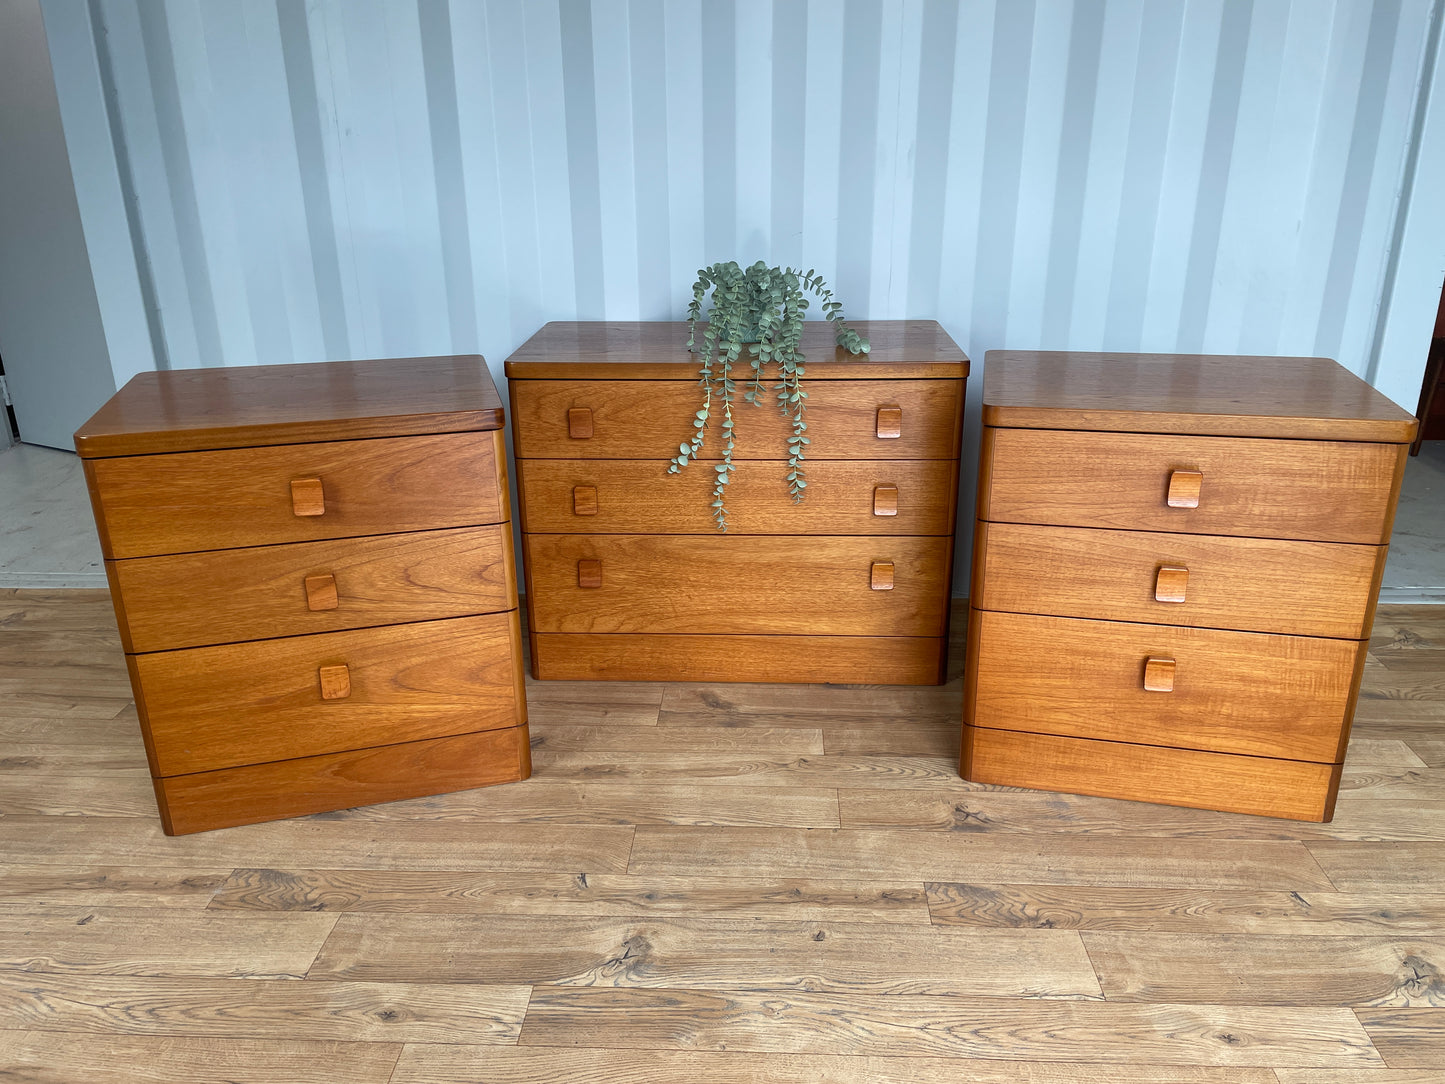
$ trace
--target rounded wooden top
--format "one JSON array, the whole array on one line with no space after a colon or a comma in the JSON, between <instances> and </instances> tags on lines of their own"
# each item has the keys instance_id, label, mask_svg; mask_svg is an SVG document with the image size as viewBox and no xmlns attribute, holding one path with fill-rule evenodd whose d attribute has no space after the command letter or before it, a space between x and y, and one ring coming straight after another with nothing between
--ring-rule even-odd
<instances>
[{"instance_id":1,"label":"rounded wooden top","mask_svg":"<svg viewBox=\"0 0 1445 1084\"><path fill-rule=\"evenodd\" d=\"M502 402L482 356L468 355L145 372L134 377L74 434L76 450L85 458L498 429L506 420Z\"/></svg>"},{"instance_id":2,"label":"rounded wooden top","mask_svg":"<svg viewBox=\"0 0 1445 1084\"><path fill-rule=\"evenodd\" d=\"M1416 418L1329 358L1135 353L1131 354L994 350L985 354L983 424L1001 427L1239 436L1407 443L1415 438Z\"/></svg>"},{"instance_id":3,"label":"rounded wooden top","mask_svg":"<svg viewBox=\"0 0 1445 1084\"><path fill-rule=\"evenodd\" d=\"M688 329L685 322L553 322L547 324L505 362L505 373L509 379L696 380L701 357L687 350ZM836 346L832 325L820 319L807 322L799 348L805 356L806 380L930 378L961 379L968 375L970 360L936 321L849 321L871 344L867 355L852 355ZM700 344L703 325L699 325L698 338Z\"/></svg>"}]
</instances>

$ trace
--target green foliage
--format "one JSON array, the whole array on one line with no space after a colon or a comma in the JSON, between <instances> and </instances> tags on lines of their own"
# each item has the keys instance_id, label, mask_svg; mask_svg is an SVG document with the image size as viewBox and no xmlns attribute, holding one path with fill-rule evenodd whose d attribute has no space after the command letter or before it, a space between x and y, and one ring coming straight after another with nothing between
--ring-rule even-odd
<instances>
[{"instance_id":1,"label":"green foliage","mask_svg":"<svg viewBox=\"0 0 1445 1084\"><path fill-rule=\"evenodd\" d=\"M721 411L722 462L717 465L711 506L719 531L727 530L726 489L734 470L732 457L735 445L734 368L747 350L750 369L742 399L759 407L768 393L764 372L770 362L778 367L773 392L782 414L791 420L792 434L787 440L787 485L795 503L803 499L807 483L803 464L809 442L805 417L808 394L803 387L805 355L798 350L811 292L834 327L836 343L852 354L867 354L870 343L844 322L841 305L814 270L769 267L760 261L743 270L736 262L720 263L699 270L688 312L688 350L697 349L696 325L703 319L703 306L710 290L713 298L702 337L699 379L703 402L692 420L693 433L672 459L668 473L675 473L699 456L718 403Z\"/></svg>"}]
</instances>

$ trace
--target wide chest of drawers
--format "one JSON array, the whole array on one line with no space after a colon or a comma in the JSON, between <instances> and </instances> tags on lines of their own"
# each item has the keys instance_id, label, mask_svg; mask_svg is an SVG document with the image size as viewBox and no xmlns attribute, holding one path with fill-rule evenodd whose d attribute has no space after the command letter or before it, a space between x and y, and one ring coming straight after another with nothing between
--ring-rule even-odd
<instances>
[{"instance_id":1,"label":"wide chest of drawers","mask_svg":"<svg viewBox=\"0 0 1445 1084\"><path fill-rule=\"evenodd\" d=\"M178 834L524 779L530 770L501 401L480 356L459 356L146 373L134 378L77 433L164 830Z\"/></svg>"},{"instance_id":2,"label":"wide chest of drawers","mask_svg":"<svg viewBox=\"0 0 1445 1084\"><path fill-rule=\"evenodd\" d=\"M800 348L806 357L808 438L806 499L794 505L784 481L788 427L772 401L738 405L735 474L728 487L729 529L718 532L710 505L719 435L713 427L701 459L674 476L666 471L699 406L698 358L686 351L687 327L679 323L549 323L507 362L523 534L532 670L537 679L784 681L925 684L944 680L966 357L935 322L859 323L871 353L855 358L836 348L827 323L809 324Z\"/></svg>"},{"instance_id":3,"label":"wide chest of drawers","mask_svg":"<svg viewBox=\"0 0 1445 1084\"><path fill-rule=\"evenodd\" d=\"M1223 357L990 351L985 362L982 443L965 686L962 774L967 780L1308 820L1332 817L1413 418L1336 363L1322 358Z\"/></svg>"}]
</instances>

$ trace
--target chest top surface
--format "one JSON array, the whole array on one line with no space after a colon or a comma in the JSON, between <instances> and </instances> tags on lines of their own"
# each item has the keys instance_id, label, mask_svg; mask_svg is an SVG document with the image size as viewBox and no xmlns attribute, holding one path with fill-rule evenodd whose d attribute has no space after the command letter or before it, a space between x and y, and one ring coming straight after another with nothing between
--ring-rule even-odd
<instances>
[{"instance_id":1,"label":"chest top surface","mask_svg":"<svg viewBox=\"0 0 1445 1084\"><path fill-rule=\"evenodd\" d=\"M75 433L76 450L85 458L497 429L504 425L504 407L484 360L479 354L148 372L136 376Z\"/></svg>"},{"instance_id":2,"label":"chest top surface","mask_svg":"<svg viewBox=\"0 0 1445 1084\"><path fill-rule=\"evenodd\" d=\"M685 322L553 322L547 324L507 360L505 370L509 379L640 380L696 380L701 357L687 350L688 329ZM848 321L871 344L868 355L852 355L836 346L832 325L825 321L807 321L799 349L805 356L806 380L920 379L962 379L968 375L969 359L936 321ZM700 348L704 325L699 323L697 339Z\"/></svg>"},{"instance_id":3,"label":"chest top surface","mask_svg":"<svg viewBox=\"0 0 1445 1084\"><path fill-rule=\"evenodd\" d=\"M983 391L983 421L987 426L1407 443L1414 438L1416 418L1339 364L1328 358L1134 353L1130 354L993 350L986 354Z\"/></svg>"}]
</instances>

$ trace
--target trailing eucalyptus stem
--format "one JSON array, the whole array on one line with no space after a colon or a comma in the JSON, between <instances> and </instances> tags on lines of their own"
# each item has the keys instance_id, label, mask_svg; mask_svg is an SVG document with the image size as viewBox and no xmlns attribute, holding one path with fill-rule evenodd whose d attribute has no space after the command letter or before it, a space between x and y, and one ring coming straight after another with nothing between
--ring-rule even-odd
<instances>
[{"instance_id":1,"label":"trailing eucalyptus stem","mask_svg":"<svg viewBox=\"0 0 1445 1084\"><path fill-rule=\"evenodd\" d=\"M717 400L722 402L722 460L716 466L711 506L719 531L727 530L726 490L734 471L735 426L733 369L748 345L749 374L743 400L760 406L767 391L764 371L770 362L778 366L774 393L783 415L791 420L792 435L787 438L787 487L795 503L803 499L807 483L803 464L809 442L806 419L807 393L803 387L805 355L799 351L809 293L817 297L828 320L834 325L836 343L853 354L868 353L870 343L844 322L841 305L816 272L770 267L760 261L744 270L735 262L721 263L699 270L688 312L688 350L696 349L696 330L709 289L713 299L702 337L699 383L703 391L702 405L692 420L693 433L671 460L668 473L675 473L700 455Z\"/></svg>"}]
</instances>

